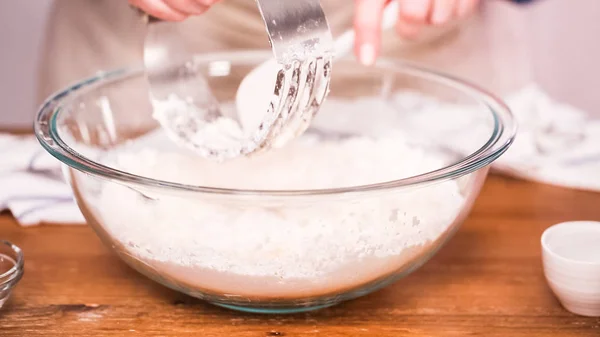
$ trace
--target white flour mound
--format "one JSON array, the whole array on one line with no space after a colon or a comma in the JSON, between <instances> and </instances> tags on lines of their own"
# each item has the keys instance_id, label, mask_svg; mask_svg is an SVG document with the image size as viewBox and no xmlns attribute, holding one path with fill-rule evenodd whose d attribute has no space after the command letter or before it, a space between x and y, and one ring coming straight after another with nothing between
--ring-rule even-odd
<instances>
[{"instance_id":1,"label":"white flour mound","mask_svg":"<svg viewBox=\"0 0 600 337\"><path fill-rule=\"evenodd\" d=\"M156 190L143 190L145 197L132 188L114 183L101 183L98 200L87 200L103 227L135 256L143 261L158 262L184 267L202 268L248 276L276 276L282 279L315 279L364 259L395 257L407 249L428 245L444 234L462 209L464 200L455 181L449 181L404 192L397 191L357 196L320 196L284 198L229 197L194 194L158 194ZM216 163L175 151L160 150L145 139L117 153L113 166L121 170L152 178L193 185L227 188L272 190L337 188L390 181L439 168L447 164L439 158L409 145L401 134L387 134L377 139L351 138L335 141L326 141L306 135L279 150L274 150L259 156Z\"/></svg>"}]
</instances>

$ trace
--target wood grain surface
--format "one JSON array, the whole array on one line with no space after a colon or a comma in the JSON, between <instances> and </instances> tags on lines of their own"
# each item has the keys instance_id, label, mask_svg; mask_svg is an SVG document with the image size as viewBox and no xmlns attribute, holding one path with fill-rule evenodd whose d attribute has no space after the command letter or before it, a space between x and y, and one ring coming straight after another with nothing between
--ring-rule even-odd
<instances>
[{"instance_id":1,"label":"wood grain surface","mask_svg":"<svg viewBox=\"0 0 600 337\"><path fill-rule=\"evenodd\" d=\"M600 336L600 319L576 316L564 310L549 290L543 275L540 254L540 237L544 229L555 223L570 220L600 220L600 193L582 192L491 176L485 186L471 215L455 237L429 262L419 270L389 287L365 297L313 313L275 316L244 314L216 307L167 289L137 274L106 249L87 226L44 226L32 228L20 228L9 215L0 216L0 236L24 248L26 259L25 275L10 300L0 312L0 336L304 336L463 336L470 335L493 336Z\"/></svg>"}]
</instances>

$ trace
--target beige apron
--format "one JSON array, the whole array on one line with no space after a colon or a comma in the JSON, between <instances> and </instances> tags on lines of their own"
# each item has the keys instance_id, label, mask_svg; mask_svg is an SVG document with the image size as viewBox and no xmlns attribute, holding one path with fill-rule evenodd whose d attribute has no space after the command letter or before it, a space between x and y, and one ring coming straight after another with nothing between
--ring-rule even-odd
<instances>
[{"instance_id":1,"label":"beige apron","mask_svg":"<svg viewBox=\"0 0 600 337\"><path fill-rule=\"evenodd\" d=\"M126 0L55 0L49 22L40 72L38 95L40 101L56 91L78 80L92 75L98 71L141 63L144 27L139 17L129 6ZM510 60L510 55L499 53L497 48L489 43L489 24L504 26L506 22L498 23L485 17L484 9L465 22L444 27L429 28L419 41L409 43L401 40L392 29L385 34L383 40L383 55L415 61L477 82L485 86L500 90L505 84L499 83L498 74L490 75L494 59ZM269 48L267 35L254 0L224 0L212 8L204 15L192 18L180 24L180 31L190 43L203 47L207 52L237 49ZM351 0L322 0L323 5L335 37L351 26L354 7ZM512 51L515 47L514 42L510 42Z\"/></svg>"}]
</instances>

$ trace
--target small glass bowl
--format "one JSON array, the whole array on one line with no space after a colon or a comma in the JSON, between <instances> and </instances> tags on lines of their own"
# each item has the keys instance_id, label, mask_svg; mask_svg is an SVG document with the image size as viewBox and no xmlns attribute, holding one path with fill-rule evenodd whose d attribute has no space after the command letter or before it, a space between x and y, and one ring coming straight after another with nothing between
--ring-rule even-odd
<instances>
[{"instance_id":1,"label":"small glass bowl","mask_svg":"<svg viewBox=\"0 0 600 337\"><path fill-rule=\"evenodd\" d=\"M21 249L15 245L7 241L0 241L0 307L1 309L9 298L13 289L22 278L24 271L24 258Z\"/></svg>"},{"instance_id":2,"label":"small glass bowl","mask_svg":"<svg viewBox=\"0 0 600 337\"><path fill-rule=\"evenodd\" d=\"M246 188L231 178L221 186L210 179L204 184L180 174L157 176L121 166L114 161L125 147L137 156L141 150L132 148L161 128L152 117L154 111L143 69L123 69L106 72L80 82L49 98L40 110L35 125L37 137L46 150L63 163L64 172L83 215L104 243L135 269L161 284L220 306L244 311L264 313L293 313L323 308L373 292L411 273L433 256L460 226L468 214L488 173L489 165L507 150L512 143L516 130L514 118L503 102L475 86L428 69L394 60L380 59L375 67L362 67L353 57L337 61L333 66L331 92L308 133L332 135L349 133L362 139L379 136L383 132L406 132L424 155L438 154L439 161L424 168L407 169L412 161L402 165L382 164L361 173L369 181L330 189L320 174L345 158L344 154L335 152L307 173L294 167L282 171L316 175L316 186L288 189ZM220 103L234 102L238 85L249 72L271 56L270 52L243 51L200 55L195 59ZM391 141L383 151L369 152L374 163L385 163L391 154L402 153L399 142ZM410 98L422 95L456 108L440 109ZM336 101L363 105L351 114L336 106ZM145 146L152 151L161 151L174 145L162 140ZM165 164L176 170L187 168L168 159L160 159L154 163ZM344 174L349 168L339 164L331 175ZM231 173L229 177L246 179L246 170ZM388 179L371 172L388 167ZM383 104L363 102L370 97L381 97ZM350 153L357 162L365 163L364 156ZM193 178L202 174L192 168Z\"/></svg>"}]
</instances>

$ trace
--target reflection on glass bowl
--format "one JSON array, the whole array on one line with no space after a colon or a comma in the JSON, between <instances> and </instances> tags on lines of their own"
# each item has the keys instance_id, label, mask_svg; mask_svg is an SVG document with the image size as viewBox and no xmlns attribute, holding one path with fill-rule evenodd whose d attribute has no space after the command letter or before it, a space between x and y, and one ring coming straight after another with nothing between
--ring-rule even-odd
<instances>
[{"instance_id":1,"label":"reflection on glass bowl","mask_svg":"<svg viewBox=\"0 0 600 337\"><path fill-rule=\"evenodd\" d=\"M173 145L155 123L142 69L114 70L84 81L50 98L37 116L36 133L43 146L61 162L82 213L101 239L132 267L163 285L222 306L245 311L271 313L294 312L318 309L370 293L414 271L434 255L466 218L488 173L489 164L505 152L515 136L515 123L504 103L477 87L432 71L396 61L382 60L374 67L362 67L350 58L335 63L331 91L311 130L284 149L222 163L209 162ZM268 53L247 51L204 55L199 63L224 109L235 117L233 99L242 77L268 57ZM440 102L461 106L478 116L476 128L470 118L463 118L461 109L436 109ZM228 64L228 74L210 72L213 63ZM427 116L427 123L419 122L419 116ZM461 136L449 137L450 131Z\"/></svg>"}]
</instances>

